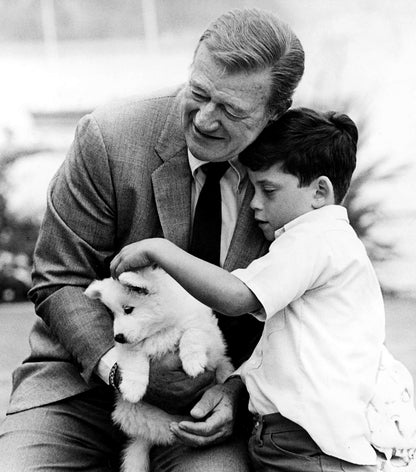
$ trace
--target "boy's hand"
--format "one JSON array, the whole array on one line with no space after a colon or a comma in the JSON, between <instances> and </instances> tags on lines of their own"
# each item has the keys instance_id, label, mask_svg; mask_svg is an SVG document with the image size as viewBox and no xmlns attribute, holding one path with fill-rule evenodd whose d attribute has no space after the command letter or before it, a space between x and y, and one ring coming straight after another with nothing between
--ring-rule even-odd
<instances>
[{"instance_id":1,"label":"boy's hand","mask_svg":"<svg viewBox=\"0 0 416 472\"><path fill-rule=\"evenodd\" d=\"M161 250L163 246L167 241L161 238L152 238L139 241L126 246L115 256L110 265L111 276L117 279L121 273L131 270L135 270L150 265L155 262L151 255L151 254Z\"/></svg>"}]
</instances>

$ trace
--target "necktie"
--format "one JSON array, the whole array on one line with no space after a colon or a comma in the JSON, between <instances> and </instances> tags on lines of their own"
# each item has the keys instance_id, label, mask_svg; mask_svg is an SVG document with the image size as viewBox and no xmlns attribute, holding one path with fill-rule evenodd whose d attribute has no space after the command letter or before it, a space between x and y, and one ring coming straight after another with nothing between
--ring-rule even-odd
<instances>
[{"instance_id":1,"label":"necktie","mask_svg":"<svg viewBox=\"0 0 416 472\"><path fill-rule=\"evenodd\" d=\"M202 169L206 175L206 179L199 196L195 211L191 244L190 249L190 253L202 259L217 265L220 265L221 229L222 218L221 213L221 199L220 180L229 166L228 162L219 162L217 163L209 163L202 166Z\"/></svg>"},{"instance_id":2,"label":"necktie","mask_svg":"<svg viewBox=\"0 0 416 472\"><path fill-rule=\"evenodd\" d=\"M221 241L221 194L219 181L230 165L226 163L213 163L205 164L202 169L206 175L206 180L199 196L195 211L191 244L189 252L194 255L219 266ZM231 317L215 312L217 320L228 346L227 351L236 367L246 360L258 342L263 325L250 315L246 315L238 317Z\"/></svg>"}]
</instances>

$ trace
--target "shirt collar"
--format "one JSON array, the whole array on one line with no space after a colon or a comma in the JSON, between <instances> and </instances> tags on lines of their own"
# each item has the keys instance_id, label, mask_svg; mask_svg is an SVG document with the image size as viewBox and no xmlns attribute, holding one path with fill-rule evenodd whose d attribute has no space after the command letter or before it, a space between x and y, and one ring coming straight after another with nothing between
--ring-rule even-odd
<instances>
[{"instance_id":1,"label":"shirt collar","mask_svg":"<svg viewBox=\"0 0 416 472\"><path fill-rule=\"evenodd\" d=\"M230 166L236 174L238 178L238 188L247 176L247 169L239 162L238 156L228 161ZM199 168L203 165L209 163L206 161L202 161L193 156L188 148L188 159L191 172L194 179L197 172Z\"/></svg>"},{"instance_id":2,"label":"shirt collar","mask_svg":"<svg viewBox=\"0 0 416 472\"><path fill-rule=\"evenodd\" d=\"M335 220L341 220L349 223L348 215L346 208L340 205L327 205L323 207L315 210L313 210L308 212L294 219L282 227L275 231L275 240L285 232L292 228L304 223L323 223Z\"/></svg>"}]
</instances>

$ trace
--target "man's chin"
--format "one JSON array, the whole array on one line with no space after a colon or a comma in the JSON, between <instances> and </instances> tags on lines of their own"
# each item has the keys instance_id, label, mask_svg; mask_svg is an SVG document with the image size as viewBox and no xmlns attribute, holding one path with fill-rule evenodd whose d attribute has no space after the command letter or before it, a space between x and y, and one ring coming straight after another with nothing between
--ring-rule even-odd
<instances>
[{"instance_id":1,"label":"man's chin","mask_svg":"<svg viewBox=\"0 0 416 472\"><path fill-rule=\"evenodd\" d=\"M186 140L187 146L192 155L199 160L208 162L213 161L222 161L231 159L233 156L224 148L224 144L221 140L198 139L194 139L193 136L186 135Z\"/></svg>"},{"instance_id":2,"label":"man's chin","mask_svg":"<svg viewBox=\"0 0 416 472\"><path fill-rule=\"evenodd\" d=\"M210 150L212 149L207 149L202 146L196 146L191 144L187 146L189 150L194 157L199 160L209 162L216 161L220 160L217 158L221 155L220 151Z\"/></svg>"}]
</instances>

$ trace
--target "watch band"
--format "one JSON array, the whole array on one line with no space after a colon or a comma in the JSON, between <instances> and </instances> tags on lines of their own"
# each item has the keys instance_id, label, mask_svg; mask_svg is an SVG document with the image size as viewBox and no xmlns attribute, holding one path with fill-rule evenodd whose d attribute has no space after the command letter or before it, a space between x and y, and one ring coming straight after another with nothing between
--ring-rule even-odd
<instances>
[{"instance_id":1,"label":"watch band","mask_svg":"<svg viewBox=\"0 0 416 472\"><path fill-rule=\"evenodd\" d=\"M115 362L112 367L109 374L109 385L119 392L120 392L119 386L120 384L121 378L121 374L117 362Z\"/></svg>"}]
</instances>

